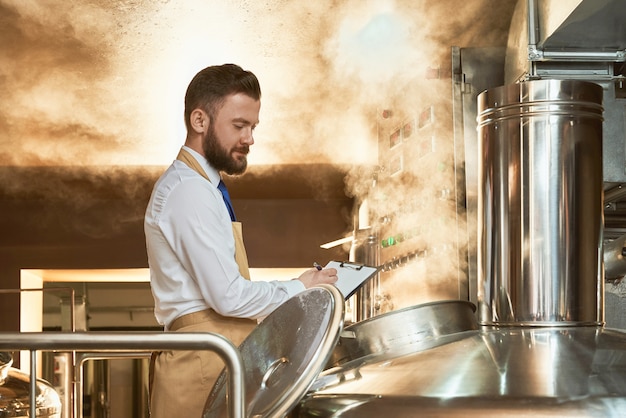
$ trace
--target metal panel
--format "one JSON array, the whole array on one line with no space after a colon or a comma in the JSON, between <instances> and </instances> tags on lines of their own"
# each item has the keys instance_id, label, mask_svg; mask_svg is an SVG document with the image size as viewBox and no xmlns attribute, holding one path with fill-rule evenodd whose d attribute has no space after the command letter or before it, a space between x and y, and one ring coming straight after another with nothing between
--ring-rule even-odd
<instances>
[{"instance_id":1,"label":"metal panel","mask_svg":"<svg viewBox=\"0 0 626 418\"><path fill-rule=\"evenodd\" d=\"M605 52L621 52L623 57L623 51L626 47L626 2L622 0L585 0L580 3L567 17L554 32L538 45L545 51L573 50ZM552 10L544 8L543 12L547 14ZM567 3L560 0L558 5ZM544 5L550 3L543 1Z\"/></svg>"},{"instance_id":2,"label":"metal panel","mask_svg":"<svg viewBox=\"0 0 626 418\"><path fill-rule=\"evenodd\" d=\"M459 153L464 152L465 170L465 183L467 230L469 300L477 305L476 247L477 243L476 227L477 219L477 166L478 153L476 128L477 100L478 94L487 89L501 85L504 80L504 70L505 48L463 48L453 52L453 78L454 118L454 133L455 147Z\"/></svg>"}]
</instances>

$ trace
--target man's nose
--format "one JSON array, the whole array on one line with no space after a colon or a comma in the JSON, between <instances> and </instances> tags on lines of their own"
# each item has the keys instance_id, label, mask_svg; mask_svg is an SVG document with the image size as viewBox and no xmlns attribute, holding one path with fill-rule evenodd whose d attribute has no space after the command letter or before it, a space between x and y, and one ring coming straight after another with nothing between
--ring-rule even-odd
<instances>
[{"instance_id":1,"label":"man's nose","mask_svg":"<svg viewBox=\"0 0 626 418\"><path fill-rule=\"evenodd\" d=\"M254 140L253 129L250 128L245 130L245 133L242 139L242 142L247 145L250 145L254 144Z\"/></svg>"}]
</instances>

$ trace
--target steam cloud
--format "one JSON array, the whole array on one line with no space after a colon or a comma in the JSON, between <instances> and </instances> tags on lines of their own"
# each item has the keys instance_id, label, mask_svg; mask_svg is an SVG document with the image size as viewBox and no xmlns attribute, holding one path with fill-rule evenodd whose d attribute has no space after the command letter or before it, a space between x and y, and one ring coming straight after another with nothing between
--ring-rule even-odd
<instances>
[{"instance_id":1,"label":"steam cloud","mask_svg":"<svg viewBox=\"0 0 626 418\"><path fill-rule=\"evenodd\" d=\"M0 0L0 157L6 165L167 165L183 139L182 96L190 77L206 65L234 61L258 74L264 90L262 117L250 163L312 162L367 163L376 162L375 108L397 94L432 66L447 69L450 45L489 45L491 41L480 28L480 19L490 19L490 27L507 24L498 22L498 8L509 9L512 0L495 3L490 1L452 2L455 10L450 14L450 2L380 1L277 1L269 2L231 1L127 1L100 0L28 2L16 0Z\"/></svg>"},{"instance_id":2,"label":"steam cloud","mask_svg":"<svg viewBox=\"0 0 626 418\"><path fill-rule=\"evenodd\" d=\"M7 166L63 166L168 165L183 140L182 97L188 81L201 67L232 61L260 76L264 96L260 124L250 158L250 164L311 163L359 164L379 170L378 129L381 109L419 112L426 106L450 109L450 46L504 46L508 22L498 17L512 7L516 0L430 1L399 0L345 1L210 1L51 0L44 2L0 0L0 164ZM414 223L428 223L432 248L443 248L455 236L454 207L441 197L442 190L454 190L452 139L449 132L436 133L438 144L436 162L406 154L404 174L389 179L386 186L370 189L372 172L357 170L348 179L348 192L362 199L373 193L373 218L388 215L390 205L397 208L398 229L415 227ZM416 212L402 212L408 200ZM4 189L11 180L1 177ZM425 77L434 72L436 81ZM380 203L389 198L387 208Z\"/></svg>"}]
</instances>

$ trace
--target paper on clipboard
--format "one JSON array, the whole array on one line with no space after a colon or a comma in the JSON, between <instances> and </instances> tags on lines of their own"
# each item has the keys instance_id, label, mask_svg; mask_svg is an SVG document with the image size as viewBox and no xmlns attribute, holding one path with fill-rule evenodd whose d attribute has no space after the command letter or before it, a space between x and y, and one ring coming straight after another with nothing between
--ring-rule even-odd
<instances>
[{"instance_id":1,"label":"paper on clipboard","mask_svg":"<svg viewBox=\"0 0 626 418\"><path fill-rule=\"evenodd\" d=\"M359 287L376 273L380 269L376 267L367 266L357 263L334 261L330 261L325 268L335 268L337 271L338 281L334 284L341 292L346 300L354 294Z\"/></svg>"}]
</instances>

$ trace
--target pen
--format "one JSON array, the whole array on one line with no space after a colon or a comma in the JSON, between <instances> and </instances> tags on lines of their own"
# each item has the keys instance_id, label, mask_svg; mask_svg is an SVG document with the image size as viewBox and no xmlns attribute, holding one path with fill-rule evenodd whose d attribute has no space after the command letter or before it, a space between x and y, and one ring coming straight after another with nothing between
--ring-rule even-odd
<instances>
[{"instance_id":1,"label":"pen","mask_svg":"<svg viewBox=\"0 0 626 418\"><path fill-rule=\"evenodd\" d=\"M316 262L314 262L313 265L318 271L322 270L323 267Z\"/></svg>"}]
</instances>

